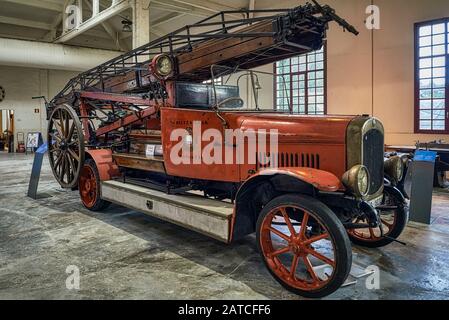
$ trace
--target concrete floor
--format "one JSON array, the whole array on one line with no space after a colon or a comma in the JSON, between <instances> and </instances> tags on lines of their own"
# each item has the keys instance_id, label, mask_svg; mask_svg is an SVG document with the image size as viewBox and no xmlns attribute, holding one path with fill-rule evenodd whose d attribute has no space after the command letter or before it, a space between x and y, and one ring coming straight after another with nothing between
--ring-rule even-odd
<instances>
[{"instance_id":1,"label":"concrete floor","mask_svg":"<svg viewBox=\"0 0 449 320\"><path fill-rule=\"evenodd\" d=\"M93 213L85 210L80 203L77 192L61 190L53 178L46 161L38 192L48 198L33 200L25 196L31 171L32 157L23 155L9 155L0 153L0 299L302 299L281 288L265 269L256 250L254 236L250 236L230 247L200 235L115 205L103 213ZM400 239L408 243L406 247L396 243L382 249L354 248L355 262L360 266L377 265L380 269L380 290L368 290L363 279L355 285L343 288L326 299L449 299L449 193L437 193L434 198L434 223L430 226L411 224ZM70 265L78 266L81 273L80 291L71 291L66 288L66 268Z\"/></svg>"}]
</instances>

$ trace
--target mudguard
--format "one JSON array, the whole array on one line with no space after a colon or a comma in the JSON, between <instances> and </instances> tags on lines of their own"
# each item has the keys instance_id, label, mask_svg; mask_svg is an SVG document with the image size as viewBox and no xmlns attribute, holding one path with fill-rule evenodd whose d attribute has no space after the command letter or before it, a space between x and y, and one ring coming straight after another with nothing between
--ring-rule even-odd
<instances>
[{"instance_id":1,"label":"mudguard","mask_svg":"<svg viewBox=\"0 0 449 320\"><path fill-rule=\"evenodd\" d=\"M401 200L403 204L406 204L406 198L404 194L396 187L395 187L392 185L386 185L385 184L384 189L390 190L388 191L390 192L396 196Z\"/></svg>"},{"instance_id":2,"label":"mudguard","mask_svg":"<svg viewBox=\"0 0 449 320\"><path fill-rule=\"evenodd\" d=\"M325 192L335 192L341 190L345 190L340 180L332 173L321 170L310 168L276 168L263 170L252 176L242 184L237 193L234 212L233 221L231 228L231 239L235 240L254 232L257 219L261 208L279 194L292 193L305 194L313 196L317 190Z\"/></svg>"},{"instance_id":3,"label":"mudguard","mask_svg":"<svg viewBox=\"0 0 449 320\"><path fill-rule=\"evenodd\" d=\"M97 150L86 150L86 158L92 158L95 162L98 170L99 176L101 181L107 181L112 179L112 178L121 175L118 166L114 162L112 156L112 151L105 149L99 149Z\"/></svg>"},{"instance_id":4,"label":"mudguard","mask_svg":"<svg viewBox=\"0 0 449 320\"><path fill-rule=\"evenodd\" d=\"M262 176L285 175L294 177L306 183L311 185L317 189L321 191L330 192L334 192L339 190L343 188L342 184L340 179L333 174L329 172L317 169L311 168L279 168L275 169L269 169L260 171L259 173L253 176L242 185L242 189L247 182L257 176Z\"/></svg>"}]
</instances>

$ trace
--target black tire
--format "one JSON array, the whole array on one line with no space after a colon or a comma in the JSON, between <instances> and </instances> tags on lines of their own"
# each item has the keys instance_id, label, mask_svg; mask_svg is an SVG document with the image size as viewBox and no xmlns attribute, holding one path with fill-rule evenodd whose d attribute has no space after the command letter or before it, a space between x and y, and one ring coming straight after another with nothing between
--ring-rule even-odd
<instances>
[{"instance_id":1,"label":"black tire","mask_svg":"<svg viewBox=\"0 0 449 320\"><path fill-rule=\"evenodd\" d=\"M101 198L100 183L100 179L97 167L96 166L95 161L91 159L87 159L84 163L83 167L81 171L78 184L81 201L83 203L84 207L91 211L101 211L107 208L111 203L102 199ZM95 179L95 188L91 188L94 190L88 190L92 194L88 198L92 201L88 201L87 197L82 192L86 192L85 183L83 183L83 179L86 178L86 173L88 172L93 175L92 179Z\"/></svg>"},{"instance_id":2,"label":"black tire","mask_svg":"<svg viewBox=\"0 0 449 320\"><path fill-rule=\"evenodd\" d=\"M403 198L399 196L396 192L392 192L390 189L386 188L384 191L384 195L390 199L388 205L393 205L398 207L394 214L396 215L394 224L391 230L389 229L387 233L388 238L369 239L365 240L355 236L349 231L349 237L353 244L364 247L371 248L378 248L386 246L390 244L401 235L408 222L409 218L409 209L406 203Z\"/></svg>"},{"instance_id":3,"label":"black tire","mask_svg":"<svg viewBox=\"0 0 449 320\"><path fill-rule=\"evenodd\" d=\"M286 289L294 293L307 298L321 298L331 294L340 288L346 280L350 272L352 264L352 247L346 231L342 223L337 217L326 205L312 197L304 195L296 195L288 194L273 199L263 208L258 218L256 230L258 249L265 264L271 275ZM325 286L317 290L302 290L291 286L273 272L270 267L263 253L261 242L261 230L263 222L267 215L277 208L290 205L298 207L314 215L314 218L318 218L319 222L327 228L330 237L334 246L335 268L331 278Z\"/></svg>"}]
</instances>

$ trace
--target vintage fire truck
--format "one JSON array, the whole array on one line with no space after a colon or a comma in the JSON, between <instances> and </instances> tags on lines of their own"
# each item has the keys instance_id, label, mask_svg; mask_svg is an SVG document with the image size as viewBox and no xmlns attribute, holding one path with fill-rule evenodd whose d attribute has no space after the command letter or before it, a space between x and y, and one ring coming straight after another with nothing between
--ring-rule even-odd
<instances>
[{"instance_id":1,"label":"vintage fire truck","mask_svg":"<svg viewBox=\"0 0 449 320\"><path fill-rule=\"evenodd\" d=\"M408 214L405 198L395 186L403 174L403 165L400 159L391 156L384 164L384 128L379 120L369 116L309 116L294 114L293 110L275 110L272 98L264 101L257 68L284 59L315 51L323 46L329 22L334 21L351 33L359 33L331 8L314 3L290 9L225 11L183 28L77 76L47 105L48 121L49 161L55 177L63 188L78 188L82 204L92 211L103 210L112 202L185 227L229 244L238 239L256 232L257 245L264 263L274 278L287 289L305 297L323 297L337 290L347 280L352 264L351 242L365 247L382 247L396 240L407 224ZM195 162L194 145L204 147L210 143L203 135L210 129L223 135L226 130L256 130L277 133L268 137L268 149L244 149L244 161ZM214 152L231 153L234 160L238 149L255 142L248 139L226 141L213 142ZM287 98L293 91L287 78L284 85ZM173 131L186 133L173 140ZM201 125L196 130L202 138L195 137L195 122ZM252 155L256 162L247 161ZM272 83L266 90L273 91Z\"/></svg>"}]
</instances>

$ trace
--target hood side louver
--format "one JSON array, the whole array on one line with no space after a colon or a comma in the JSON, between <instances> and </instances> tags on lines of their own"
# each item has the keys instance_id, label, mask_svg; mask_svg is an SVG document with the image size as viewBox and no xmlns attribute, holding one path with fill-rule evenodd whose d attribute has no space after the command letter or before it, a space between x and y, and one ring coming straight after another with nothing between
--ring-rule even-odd
<instances>
[{"instance_id":1,"label":"hood side louver","mask_svg":"<svg viewBox=\"0 0 449 320\"><path fill-rule=\"evenodd\" d=\"M301 167L305 167L309 168L320 169L320 154L298 153L292 153L282 152L277 154L263 153L256 153L257 161L257 170L268 168L272 168Z\"/></svg>"}]
</instances>

